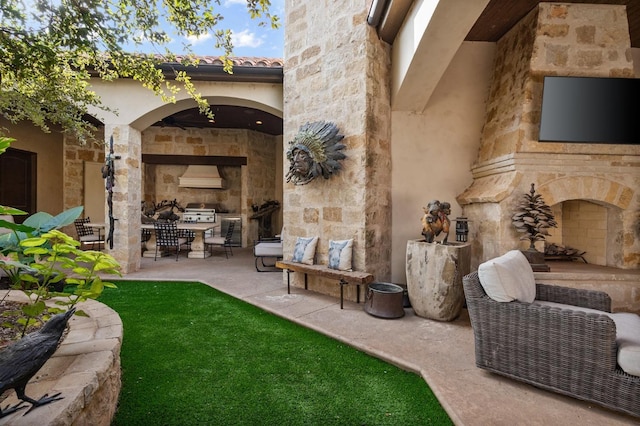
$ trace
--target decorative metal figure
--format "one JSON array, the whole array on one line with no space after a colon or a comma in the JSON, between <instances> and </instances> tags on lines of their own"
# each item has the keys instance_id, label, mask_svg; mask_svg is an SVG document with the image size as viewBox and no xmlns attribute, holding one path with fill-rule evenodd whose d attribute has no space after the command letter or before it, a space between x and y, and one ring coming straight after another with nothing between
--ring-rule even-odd
<instances>
[{"instance_id":1,"label":"decorative metal figure","mask_svg":"<svg viewBox=\"0 0 640 426\"><path fill-rule=\"evenodd\" d=\"M296 185L304 185L321 175L326 179L342 168L339 161L347 157L341 151L346 147L341 142L344 136L339 134L339 130L335 124L323 121L302 125L298 133L293 140L289 142L289 148L287 152L287 158L290 162L290 167L286 177L286 182L292 182Z\"/></svg>"},{"instance_id":2,"label":"decorative metal figure","mask_svg":"<svg viewBox=\"0 0 640 426\"><path fill-rule=\"evenodd\" d=\"M108 206L109 228L106 241L109 245L109 249L113 249L114 237L114 227L116 219L113 215L113 188L115 185L115 180L114 159L119 159L122 157L114 155L113 142L113 135L110 138L109 152L106 157L105 164L102 168L102 177L106 180L105 187L108 193L107 202Z\"/></svg>"},{"instance_id":3,"label":"decorative metal figure","mask_svg":"<svg viewBox=\"0 0 640 426\"><path fill-rule=\"evenodd\" d=\"M435 238L444 232L444 237L441 244L447 244L450 227L450 221L448 217L451 209L450 203L437 200L432 200L428 203L428 207L423 207L424 214L421 220L423 229L421 234L425 237L425 241L430 243L434 242Z\"/></svg>"}]
</instances>

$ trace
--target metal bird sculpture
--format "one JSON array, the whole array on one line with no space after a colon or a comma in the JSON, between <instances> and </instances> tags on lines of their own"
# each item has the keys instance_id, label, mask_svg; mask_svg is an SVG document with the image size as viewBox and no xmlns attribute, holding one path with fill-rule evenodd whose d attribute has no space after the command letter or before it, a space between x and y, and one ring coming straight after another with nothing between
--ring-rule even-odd
<instances>
[{"instance_id":1,"label":"metal bird sculpture","mask_svg":"<svg viewBox=\"0 0 640 426\"><path fill-rule=\"evenodd\" d=\"M14 389L21 402L11 407L7 406L4 410L0 409L0 418L23 408L24 401L29 403L33 406L26 413L37 407L62 399L59 393L49 396L45 394L38 400L28 397L25 393L26 386L30 379L34 376L57 349L68 321L75 311L75 307L66 312L55 315L38 330L9 345L0 351L0 394L9 389Z\"/></svg>"}]
</instances>

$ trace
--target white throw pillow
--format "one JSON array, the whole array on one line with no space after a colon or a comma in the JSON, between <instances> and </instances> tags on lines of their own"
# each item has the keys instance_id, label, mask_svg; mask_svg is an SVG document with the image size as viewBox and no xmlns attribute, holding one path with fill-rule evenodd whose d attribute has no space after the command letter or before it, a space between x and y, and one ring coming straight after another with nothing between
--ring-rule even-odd
<instances>
[{"instance_id":1,"label":"white throw pillow","mask_svg":"<svg viewBox=\"0 0 640 426\"><path fill-rule=\"evenodd\" d=\"M329 262L328 267L332 269L348 271L352 270L352 254L353 238L348 240L330 240L328 256L329 254Z\"/></svg>"},{"instance_id":2,"label":"white throw pillow","mask_svg":"<svg viewBox=\"0 0 640 426\"><path fill-rule=\"evenodd\" d=\"M316 237L304 238L306 237L298 237L295 244L294 249L292 260L294 262L312 265L314 262L315 253L318 239L317 235Z\"/></svg>"},{"instance_id":3,"label":"white throw pillow","mask_svg":"<svg viewBox=\"0 0 640 426\"><path fill-rule=\"evenodd\" d=\"M482 286L489 297L494 300L500 302L509 302L515 300L528 303L532 303L534 301L536 294L535 280L532 269L524 254L517 250L512 250L499 257L487 261L479 265L478 272L479 279Z\"/></svg>"}]
</instances>

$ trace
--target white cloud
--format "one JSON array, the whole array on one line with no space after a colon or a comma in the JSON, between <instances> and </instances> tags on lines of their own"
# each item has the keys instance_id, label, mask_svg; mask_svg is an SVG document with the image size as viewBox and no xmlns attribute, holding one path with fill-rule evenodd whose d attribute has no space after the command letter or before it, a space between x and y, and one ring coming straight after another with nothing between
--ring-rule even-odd
<instances>
[{"instance_id":1,"label":"white cloud","mask_svg":"<svg viewBox=\"0 0 640 426\"><path fill-rule=\"evenodd\" d=\"M242 4L246 5L246 0L227 0L224 2L224 6L227 7L228 7L233 4Z\"/></svg>"},{"instance_id":2,"label":"white cloud","mask_svg":"<svg viewBox=\"0 0 640 426\"><path fill-rule=\"evenodd\" d=\"M209 32L205 34L193 35L187 36L187 40L193 45L203 43L212 38L212 36Z\"/></svg>"},{"instance_id":3,"label":"white cloud","mask_svg":"<svg viewBox=\"0 0 640 426\"><path fill-rule=\"evenodd\" d=\"M234 47L251 47L253 48L258 47L263 44L263 40L257 37L255 33L251 32L247 29L246 29L238 33L232 32L232 42Z\"/></svg>"}]
</instances>

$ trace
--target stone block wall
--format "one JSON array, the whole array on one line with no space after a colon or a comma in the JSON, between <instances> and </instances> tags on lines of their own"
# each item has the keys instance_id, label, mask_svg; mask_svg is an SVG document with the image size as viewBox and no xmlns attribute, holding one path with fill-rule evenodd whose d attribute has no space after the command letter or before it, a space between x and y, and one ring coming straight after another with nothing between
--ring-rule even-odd
<instances>
[{"instance_id":1,"label":"stone block wall","mask_svg":"<svg viewBox=\"0 0 640 426\"><path fill-rule=\"evenodd\" d=\"M360 1L332 2L299 2L287 0L285 7L286 13L284 97L284 151L302 124L321 120L334 122L344 136L346 159L342 161L343 169L327 180L318 178L305 185L285 184L283 189L284 205L283 219L285 227L285 257L291 256L296 237L319 236L316 254L318 263L326 264L330 240L354 239L353 258L353 269L371 272L379 281L390 278L391 217L390 200L390 127L389 48L377 39L374 29L367 25L368 5ZM310 281L309 289L333 295L339 295L339 287L335 282L319 279ZM355 289L348 288L344 297L355 301ZM289 165L285 158L284 168L288 170Z\"/></svg>"},{"instance_id":2,"label":"stone block wall","mask_svg":"<svg viewBox=\"0 0 640 426\"><path fill-rule=\"evenodd\" d=\"M259 205L268 200L278 200L276 192L276 153L280 146L279 138L254 131L226 129L178 129L151 127L142 132L142 154L225 156L238 156L247 158L247 166L220 166L219 171L225 182L225 189L195 188L179 188L179 178L186 170L187 166L166 164L145 165L143 172L144 191L143 200L157 202L176 199L184 208L190 202L219 204L221 208L237 214L243 218L243 247L257 238L257 222L249 220L252 204Z\"/></svg>"},{"instance_id":3,"label":"stone block wall","mask_svg":"<svg viewBox=\"0 0 640 426\"><path fill-rule=\"evenodd\" d=\"M85 205L84 194L84 170L85 162L93 162L104 163L105 159L105 149L104 142L102 142L103 134L101 133L97 136L100 140L96 142L90 142L84 145L74 139L66 137L63 140L63 202L64 210L79 206ZM63 228L63 231L76 238L76 232L73 225Z\"/></svg>"},{"instance_id":4,"label":"stone block wall","mask_svg":"<svg viewBox=\"0 0 640 426\"><path fill-rule=\"evenodd\" d=\"M266 201L278 199L276 192L276 169L280 163L275 158L281 147L281 137L245 130L179 129L151 127L142 132L142 153L147 154L237 156L247 157L247 166L229 167L220 167L220 171L227 181L227 188L223 190L212 189L178 188L178 179L187 168L183 165L143 165L140 175L129 184L130 172L137 170L140 166L133 163L133 156L116 161L116 185L114 189L114 202L127 203L126 211L118 210L117 216L123 214L128 216L127 224L139 223L140 211L138 203L128 201L137 191L143 201L157 201L177 199L184 207L190 202L202 202L219 204L230 211L237 213L244 219L243 242L245 246L257 238L258 228L257 222L249 219L252 204L261 204ZM84 183L83 174L84 162L105 162L106 145L101 142L83 145L71 140L64 140L64 209L83 205ZM130 232L124 228L125 221L119 221L115 237L116 242L127 241L128 245L115 243L114 250L130 250L126 247L140 247L139 232ZM124 270L136 270L135 259L123 266ZM69 235L75 236L75 229L71 226L64 229ZM124 148L138 145L122 143ZM280 223L279 217L275 217L275 223ZM122 256L132 257L131 253Z\"/></svg>"}]
</instances>

